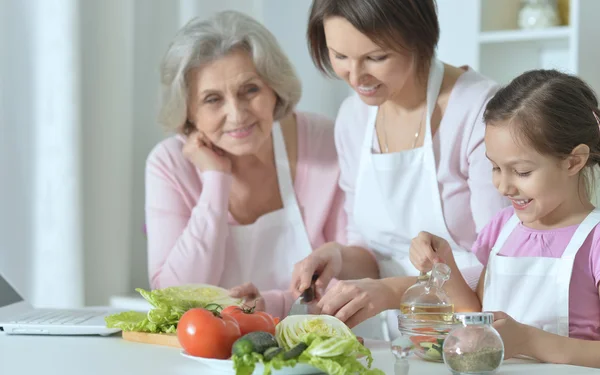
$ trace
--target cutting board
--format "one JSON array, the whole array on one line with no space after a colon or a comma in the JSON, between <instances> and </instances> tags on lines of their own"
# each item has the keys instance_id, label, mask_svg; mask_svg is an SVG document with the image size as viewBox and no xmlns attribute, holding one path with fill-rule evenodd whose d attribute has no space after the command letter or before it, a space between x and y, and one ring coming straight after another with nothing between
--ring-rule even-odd
<instances>
[{"instance_id":1,"label":"cutting board","mask_svg":"<svg viewBox=\"0 0 600 375\"><path fill-rule=\"evenodd\" d=\"M178 341L176 334L159 334L140 332L133 332L124 331L122 334L122 338L127 341L150 344L182 348Z\"/></svg>"}]
</instances>

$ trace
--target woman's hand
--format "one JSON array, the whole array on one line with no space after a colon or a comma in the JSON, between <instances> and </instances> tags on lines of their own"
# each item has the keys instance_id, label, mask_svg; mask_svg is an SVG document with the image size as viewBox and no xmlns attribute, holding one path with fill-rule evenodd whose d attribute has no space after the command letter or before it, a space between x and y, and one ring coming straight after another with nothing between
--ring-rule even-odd
<instances>
[{"instance_id":1,"label":"woman's hand","mask_svg":"<svg viewBox=\"0 0 600 375\"><path fill-rule=\"evenodd\" d=\"M527 333L529 326L520 323L516 321L510 316L503 312L494 312L494 320L493 327L499 332L504 344L504 358L507 359L526 352L527 339L531 336Z\"/></svg>"},{"instance_id":2,"label":"woman's hand","mask_svg":"<svg viewBox=\"0 0 600 375\"><path fill-rule=\"evenodd\" d=\"M390 301L395 301L395 296L392 290L380 280L368 279L362 279L360 280L339 281L334 286L327 291L317 304L317 306L321 313L334 316L344 322L351 328L387 309Z\"/></svg>"},{"instance_id":3,"label":"woman's hand","mask_svg":"<svg viewBox=\"0 0 600 375\"><path fill-rule=\"evenodd\" d=\"M242 298L244 305L251 307L254 306L256 311L266 311L266 304L264 299L261 295L257 287L252 283L247 283L242 285L234 287L229 290L229 295L234 298Z\"/></svg>"},{"instance_id":4,"label":"woman's hand","mask_svg":"<svg viewBox=\"0 0 600 375\"><path fill-rule=\"evenodd\" d=\"M453 256L451 248L448 242L444 239L427 232L420 232L418 236L413 239L409 250L410 260L415 267L417 269L422 272L429 272L432 268L434 263L442 262L447 264L448 258Z\"/></svg>"},{"instance_id":5,"label":"woman's hand","mask_svg":"<svg viewBox=\"0 0 600 375\"><path fill-rule=\"evenodd\" d=\"M198 131L195 131L187 136L186 142L183 148L183 153L185 157L199 169L203 172L206 171L218 171L227 173L231 173L232 166L231 161L226 155L224 151L211 143L209 139L202 133Z\"/></svg>"},{"instance_id":6,"label":"woman's hand","mask_svg":"<svg viewBox=\"0 0 600 375\"><path fill-rule=\"evenodd\" d=\"M317 299L321 297L332 279L337 277L340 273L342 269L342 252L343 246L334 242L330 242L313 251L311 254L301 261L295 264L292 276L291 285L291 289L294 295L294 298L298 298L303 292L311 286L312 278L314 274L318 274L319 276L315 283Z\"/></svg>"}]
</instances>

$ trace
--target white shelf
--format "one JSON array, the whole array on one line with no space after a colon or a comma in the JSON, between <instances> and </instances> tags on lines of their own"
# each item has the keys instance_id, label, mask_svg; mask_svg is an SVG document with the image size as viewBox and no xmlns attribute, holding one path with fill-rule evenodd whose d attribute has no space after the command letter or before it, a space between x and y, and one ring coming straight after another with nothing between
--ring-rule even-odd
<instances>
[{"instance_id":1,"label":"white shelf","mask_svg":"<svg viewBox=\"0 0 600 375\"><path fill-rule=\"evenodd\" d=\"M512 30L490 31L481 32L479 38L479 43L484 44L515 42L537 41L552 40L567 40L571 35L571 28L567 26L560 26L545 29L533 30Z\"/></svg>"}]
</instances>

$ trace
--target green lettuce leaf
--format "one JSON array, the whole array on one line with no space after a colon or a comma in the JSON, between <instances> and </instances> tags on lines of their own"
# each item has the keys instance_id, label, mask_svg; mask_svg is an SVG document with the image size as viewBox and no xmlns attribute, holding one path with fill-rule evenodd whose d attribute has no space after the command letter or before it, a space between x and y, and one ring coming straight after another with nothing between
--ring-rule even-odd
<instances>
[{"instance_id":1,"label":"green lettuce leaf","mask_svg":"<svg viewBox=\"0 0 600 375\"><path fill-rule=\"evenodd\" d=\"M385 373L378 369L371 369L364 366L356 357L350 356L342 356L325 358L309 356L301 356L300 362L306 363L330 375L385 375Z\"/></svg>"},{"instance_id":2,"label":"green lettuce leaf","mask_svg":"<svg viewBox=\"0 0 600 375\"><path fill-rule=\"evenodd\" d=\"M133 311L114 314L106 317L105 320L108 328L118 328L124 331L131 331L155 333L176 333L177 325L182 315L191 308L205 308L211 306L224 308L231 305L240 305L242 300L230 298L226 289L209 285L185 285L187 286L171 287L149 291L139 288L135 289L154 307L146 313Z\"/></svg>"},{"instance_id":3,"label":"green lettuce leaf","mask_svg":"<svg viewBox=\"0 0 600 375\"><path fill-rule=\"evenodd\" d=\"M142 330L147 323L146 314L141 312L130 311L132 312L124 312L111 315L106 317L105 320L109 328L118 328L124 331L138 331Z\"/></svg>"},{"instance_id":4,"label":"green lettuce leaf","mask_svg":"<svg viewBox=\"0 0 600 375\"><path fill-rule=\"evenodd\" d=\"M283 359L282 355L279 355L269 361L265 361L263 355L256 353L242 355L244 356L233 355L232 358L234 365L234 370L236 371L236 375L250 375L255 371L257 363L262 363L264 367L263 375L271 375L273 370L279 370L285 367L294 367L299 361L296 359L289 359L287 360Z\"/></svg>"},{"instance_id":5,"label":"green lettuce leaf","mask_svg":"<svg viewBox=\"0 0 600 375\"><path fill-rule=\"evenodd\" d=\"M234 370L236 371L236 375L250 375L254 372L256 364L264 360L263 356L257 353L249 353L251 354L246 354L242 356L234 355L232 357L233 362L234 366Z\"/></svg>"}]
</instances>

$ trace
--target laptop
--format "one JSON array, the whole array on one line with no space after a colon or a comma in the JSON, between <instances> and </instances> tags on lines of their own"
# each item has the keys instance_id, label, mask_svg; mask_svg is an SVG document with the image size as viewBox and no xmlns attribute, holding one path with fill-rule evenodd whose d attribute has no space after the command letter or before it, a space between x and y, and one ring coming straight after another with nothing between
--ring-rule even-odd
<instances>
[{"instance_id":1,"label":"laptop","mask_svg":"<svg viewBox=\"0 0 600 375\"><path fill-rule=\"evenodd\" d=\"M61 335L101 335L106 336L120 331L120 329L106 327L104 317L115 311L102 311L87 309L68 310L64 309L39 309L35 308L25 301L20 295L0 273L0 334Z\"/></svg>"}]
</instances>

